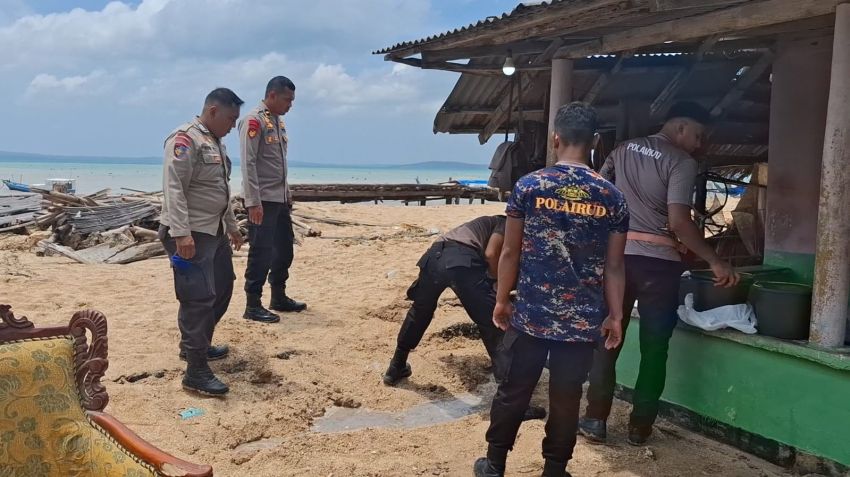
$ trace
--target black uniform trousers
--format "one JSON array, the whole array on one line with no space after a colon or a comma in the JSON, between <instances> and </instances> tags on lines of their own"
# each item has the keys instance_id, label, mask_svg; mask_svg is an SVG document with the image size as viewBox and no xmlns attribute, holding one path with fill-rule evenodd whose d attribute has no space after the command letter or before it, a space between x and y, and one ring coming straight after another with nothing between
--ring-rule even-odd
<instances>
[{"instance_id":1,"label":"black uniform trousers","mask_svg":"<svg viewBox=\"0 0 850 477\"><path fill-rule=\"evenodd\" d=\"M294 253L294 234L292 224L290 204L262 201L263 219L260 225L250 224L248 230L249 249L245 279L245 292L250 295L262 295L263 289L267 279L269 283L273 288L284 290L289 276L289 269L293 261Z\"/></svg>"},{"instance_id":2,"label":"black uniform trousers","mask_svg":"<svg viewBox=\"0 0 850 477\"><path fill-rule=\"evenodd\" d=\"M191 232L195 245L195 256L191 259L175 265L173 258L177 251L176 240L168 235L169 227L160 226L159 237L169 255L174 278L175 293L180 304L178 315L178 323L181 334L180 348L187 351L206 351L211 343L215 327L227 310L232 296L235 277L232 261L232 252L228 237L220 228L219 233L215 236L203 233Z\"/></svg>"},{"instance_id":3,"label":"black uniform trousers","mask_svg":"<svg viewBox=\"0 0 850 477\"><path fill-rule=\"evenodd\" d=\"M400 329L397 340L398 348L405 351L411 351L419 344L432 320L441 294L448 288L452 289L459 299L466 312L476 324L488 353L495 368L499 368L497 347L504 334L491 322L495 301L494 280L487 275L488 265L479 252L472 248L452 241L438 241L433 244L417 263L420 269L419 277L408 290L407 295L413 302ZM496 372L497 380L500 373Z\"/></svg>"},{"instance_id":4,"label":"black uniform trousers","mask_svg":"<svg viewBox=\"0 0 850 477\"><path fill-rule=\"evenodd\" d=\"M537 338L510 327L502 342L501 353L505 362L505 378L500 382L491 407L490 424L486 434L488 445L488 457L493 463L504 464L508 451L513 448L524 415L548 357L549 363L549 414L545 428L545 437L542 444L543 458L565 465L570 460L575 446L582 387L592 363L594 342L566 342Z\"/></svg>"},{"instance_id":5,"label":"black uniform trousers","mask_svg":"<svg viewBox=\"0 0 850 477\"><path fill-rule=\"evenodd\" d=\"M640 319L639 341L641 354L638 377L635 385L633 399L633 410L630 417L630 424L634 426L651 426L658 415L659 401L665 385L669 342L678 319L678 293L681 275L685 268L681 262L627 254L625 259L626 285L624 303L623 334L624 338L636 300ZM610 414L616 381L615 365L623 345L613 350L606 350L603 342L595 351L587 396L588 404L585 415L590 418L606 420Z\"/></svg>"}]
</instances>

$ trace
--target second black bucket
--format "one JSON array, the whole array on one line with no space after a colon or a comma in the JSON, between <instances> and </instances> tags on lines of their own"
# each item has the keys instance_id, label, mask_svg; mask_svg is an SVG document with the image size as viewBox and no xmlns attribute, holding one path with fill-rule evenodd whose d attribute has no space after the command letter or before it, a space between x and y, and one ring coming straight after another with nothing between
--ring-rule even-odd
<instances>
[{"instance_id":1,"label":"second black bucket","mask_svg":"<svg viewBox=\"0 0 850 477\"><path fill-rule=\"evenodd\" d=\"M809 286L791 283L779 282L757 282L751 287L749 301L753 306L756 316L758 334L791 340L808 340L811 308L812 290Z\"/></svg>"}]
</instances>

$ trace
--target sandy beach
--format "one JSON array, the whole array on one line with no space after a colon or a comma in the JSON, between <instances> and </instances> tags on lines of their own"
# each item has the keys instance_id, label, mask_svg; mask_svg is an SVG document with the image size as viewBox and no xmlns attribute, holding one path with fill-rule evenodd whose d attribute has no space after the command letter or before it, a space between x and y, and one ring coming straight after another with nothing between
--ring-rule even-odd
<instances>
[{"instance_id":1,"label":"sandy beach","mask_svg":"<svg viewBox=\"0 0 850 477\"><path fill-rule=\"evenodd\" d=\"M404 292L416 275L416 261L433 239L430 230L443 231L479 215L501 213L502 204L416 207L324 204L299 206L303 212L379 226L338 226L311 222L325 237L307 239L297 249L288 291L294 297L309 303L308 312L284 315L282 322L268 326L241 319L245 298L242 288L247 251L235 254L236 292L213 342L230 344L232 356L211 366L232 389L226 399L200 398L182 391L180 381L184 365L177 357L176 301L167 260L159 258L124 266L78 264L62 257L39 257L27 250L22 237L0 238L1 301L42 326L66 323L74 312L88 307L102 311L109 320L109 368L104 381L111 398L107 410L152 443L183 458L213 465L217 476L471 476L471 463L487 449L484 438L493 386L484 347L454 325L470 322L451 291L445 293L431 329L411 358L414 375L397 388L385 387L379 380L395 345L396 332L407 308ZM787 476L781 468L662 421L648 446L635 448L626 444L627 405L618 402L611 424L609 446L591 445L581 437L569 468L574 476ZM516 446L508 461L508 476L539 476L542 466L540 450L544 421L524 423ZM367 427L337 433L340 421L351 413ZM533 402L545 406L547 376L545 372ZM203 409L203 415L182 419L178 413L189 408ZM480 410L464 417L463 402L475 404L481 399ZM433 420L456 411L461 417L436 424ZM405 413L415 412L418 419L404 419ZM386 427L402 423L409 427Z\"/></svg>"}]
</instances>

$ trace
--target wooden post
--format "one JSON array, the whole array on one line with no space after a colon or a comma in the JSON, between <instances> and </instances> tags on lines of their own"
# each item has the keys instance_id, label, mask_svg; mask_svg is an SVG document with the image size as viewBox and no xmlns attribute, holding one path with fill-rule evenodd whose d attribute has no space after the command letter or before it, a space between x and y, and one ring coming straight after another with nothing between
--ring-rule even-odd
<instances>
[{"instance_id":1,"label":"wooden post","mask_svg":"<svg viewBox=\"0 0 850 477\"><path fill-rule=\"evenodd\" d=\"M549 120L547 144L547 166L553 165L556 161L553 148L553 140L552 136L554 129L554 120L560 107L570 102L572 97L573 61L566 59L553 59L552 64L549 103Z\"/></svg>"},{"instance_id":2,"label":"wooden post","mask_svg":"<svg viewBox=\"0 0 850 477\"><path fill-rule=\"evenodd\" d=\"M810 343L824 347L839 347L844 345L850 289L850 217L846 209L850 201L850 151L850 3L837 5L836 13L830 89L823 154L818 224L814 287L810 333Z\"/></svg>"}]
</instances>

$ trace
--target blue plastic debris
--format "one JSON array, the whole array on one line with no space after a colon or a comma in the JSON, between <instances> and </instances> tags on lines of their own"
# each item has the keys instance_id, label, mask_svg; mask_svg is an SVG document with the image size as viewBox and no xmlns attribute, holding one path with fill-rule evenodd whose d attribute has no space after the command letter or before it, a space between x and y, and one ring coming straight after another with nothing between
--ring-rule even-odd
<instances>
[{"instance_id":1,"label":"blue plastic debris","mask_svg":"<svg viewBox=\"0 0 850 477\"><path fill-rule=\"evenodd\" d=\"M186 420L195 417L201 416L205 414L205 410L198 408L188 408L188 409L181 411L179 414L182 420Z\"/></svg>"}]
</instances>

